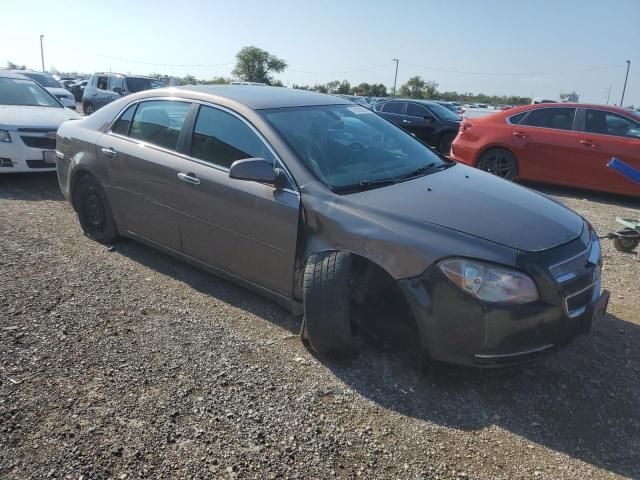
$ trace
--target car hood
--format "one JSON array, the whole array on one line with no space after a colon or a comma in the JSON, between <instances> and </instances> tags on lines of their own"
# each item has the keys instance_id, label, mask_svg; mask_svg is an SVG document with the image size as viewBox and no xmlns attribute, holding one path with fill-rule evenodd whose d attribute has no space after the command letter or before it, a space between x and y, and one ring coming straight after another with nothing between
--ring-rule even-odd
<instances>
[{"instance_id":1,"label":"car hood","mask_svg":"<svg viewBox=\"0 0 640 480\"><path fill-rule=\"evenodd\" d=\"M47 92L48 91L55 96L59 95L63 96L68 97L72 95L67 89L59 87L46 87Z\"/></svg>"},{"instance_id":2,"label":"car hood","mask_svg":"<svg viewBox=\"0 0 640 480\"><path fill-rule=\"evenodd\" d=\"M49 107L0 105L0 128L7 130L15 130L16 128L31 127L54 128L56 130L61 123L68 120L81 118L77 113L67 108Z\"/></svg>"},{"instance_id":3,"label":"car hood","mask_svg":"<svg viewBox=\"0 0 640 480\"><path fill-rule=\"evenodd\" d=\"M473 168L458 164L443 171L386 187L361 192L345 196L361 210L379 211L391 215L438 225L519 250L534 252L549 249L566 243L580 236L584 226L582 218L569 209L541 194Z\"/></svg>"}]
</instances>

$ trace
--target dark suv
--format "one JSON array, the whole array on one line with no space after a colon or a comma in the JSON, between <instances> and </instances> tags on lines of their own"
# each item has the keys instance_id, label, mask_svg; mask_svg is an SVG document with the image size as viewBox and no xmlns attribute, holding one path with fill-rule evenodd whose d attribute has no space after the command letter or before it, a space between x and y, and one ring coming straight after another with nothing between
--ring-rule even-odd
<instances>
[{"instance_id":1,"label":"dark suv","mask_svg":"<svg viewBox=\"0 0 640 480\"><path fill-rule=\"evenodd\" d=\"M451 145L457 134L460 125L461 117L445 107L435 102L420 100L392 100L392 101L376 104L374 110L429 145L438 149L442 154L449 155Z\"/></svg>"},{"instance_id":2,"label":"dark suv","mask_svg":"<svg viewBox=\"0 0 640 480\"><path fill-rule=\"evenodd\" d=\"M82 101L82 109L87 116L107 104L121 97L129 94L151 89L162 87L162 82L151 77L127 75L116 73L96 73L90 77L83 92Z\"/></svg>"}]
</instances>

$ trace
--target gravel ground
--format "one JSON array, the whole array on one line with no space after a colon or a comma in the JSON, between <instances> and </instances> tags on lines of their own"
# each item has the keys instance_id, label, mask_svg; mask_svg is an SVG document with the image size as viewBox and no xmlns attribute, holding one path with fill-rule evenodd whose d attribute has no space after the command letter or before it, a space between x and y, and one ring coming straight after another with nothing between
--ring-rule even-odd
<instances>
[{"instance_id":1,"label":"gravel ground","mask_svg":"<svg viewBox=\"0 0 640 480\"><path fill-rule=\"evenodd\" d=\"M323 361L311 355L297 339L298 321L274 303L134 242L124 241L111 250L84 237L72 210L59 193L54 175L0 177L0 479L266 478L543 479L640 478L640 263L604 242L604 283L613 292L608 317L555 356L524 368L493 372L446 371L424 377L405 356L366 341L360 356L348 364ZM602 234L615 228L615 215L640 216L640 202L572 191L545 189L588 218Z\"/></svg>"}]
</instances>

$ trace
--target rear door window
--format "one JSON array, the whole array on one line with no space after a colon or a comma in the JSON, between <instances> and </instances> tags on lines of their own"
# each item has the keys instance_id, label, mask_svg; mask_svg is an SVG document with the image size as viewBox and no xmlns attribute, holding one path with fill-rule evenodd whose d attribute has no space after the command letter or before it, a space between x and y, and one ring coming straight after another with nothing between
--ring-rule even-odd
<instances>
[{"instance_id":1,"label":"rear door window","mask_svg":"<svg viewBox=\"0 0 640 480\"><path fill-rule=\"evenodd\" d=\"M508 123L515 125L519 124L520 122L524 117L527 113L528 112L523 112L516 115L512 116L508 118Z\"/></svg>"},{"instance_id":2,"label":"rear door window","mask_svg":"<svg viewBox=\"0 0 640 480\"><path fill-rule=\"evenodd\" d=\"M191 104L186 102L158 100L160 101L149 101L139 103L131 124L129 136L147 143L155 145L171 150L176 150L177 145L180 134Z\"/></svg>"},{"instance_id":3,"label":"rear door window","mask_svg":"<svg viewBox=\"0 0 640 480\"><path fill-rule=\"evenodd\" d=\"M519 124L523 125L564 130L572 130L576 109L574 108L543 108L531 110L525 121Z\"/></svg>"},{"instance_id":4,"label":"rear door window","mask_svg":"<svg viewBox=\"0 0 640 480\"><path fill-rule=\"evenodd\" d=\"M196 158L228 169L234 161L250 158L259 157L274 162L274 156L264 143L248 125L234 115L213 107L201 106L197 118L192 136L191 156Z\"/></svg>"},{"instance_id":5,"label":"rear door window","mask_svg":"<svg viewBox=\"0 0 640 480\"><path fill-rule=\"evenodd\" d=\"M402 102L389 102L384 105L382 109L383 112L386 113L398 114L402 114L404 105L406 105Z\"/></svg>"},{"instance_id":6,"label":"rear door window","mask_svg":"<svg viewBox=\"0 0 640 480\"><path fill-rule=\"evenodd\" d=\"M108 90L108 77L106 76L98 76L97 79L96 88L102 90Z\"/></svg>"},{"instance_id":7,"label":"rear door window","mask_svg":"<svg viewBox=\"0 0 640 480\"><path fill-rule=\"evenodd\" d=\"M626 117L610 112L602 110L586 109L585 131L591 133L610 135L631 138L640 138L640 123L634 121Z\"/></svg>"},{"instance_id":8,"label":"rear door window","mask_svg":"<svg viewBox=\"0 0 640 480\"><path fill-rule=\"evenodd\" d=\"M129 135L129 129L134 112L137 105L136 104L129 106L116 122L114 124L110 132L125 136Z\"/></svg>"}]
</instances>

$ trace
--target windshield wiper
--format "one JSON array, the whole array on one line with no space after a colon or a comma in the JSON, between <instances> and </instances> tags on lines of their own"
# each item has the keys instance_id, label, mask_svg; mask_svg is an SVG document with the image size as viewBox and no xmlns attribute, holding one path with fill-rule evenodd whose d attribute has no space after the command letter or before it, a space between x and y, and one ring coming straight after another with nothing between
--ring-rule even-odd
<instances>
[{"instance_id":1,"label":"windshield wiper","mask_svg":"<svg viewBox=\"0 0 640 480\"><path fill-rule=\"evenodd\" d=\"M383 186L390 185L397 183L399 179L390 178L385 179L375 180L363 180L356 184L334 187L333 191L337 193L343 193L346 191L362 191Z\"/></svg>"},{"instance_id":2,"label":"windshield wiper","mask_svg":"<svg viewBox=\"0 0 640 480\"><path fill-rule=\"evenodd\" d=\"M448 168L455 163L444 163L436 165L435 162L433 162L421 167L403 176L398 178L399 181L408 180L431 173Z\"/></svg>"}]
</instances>

